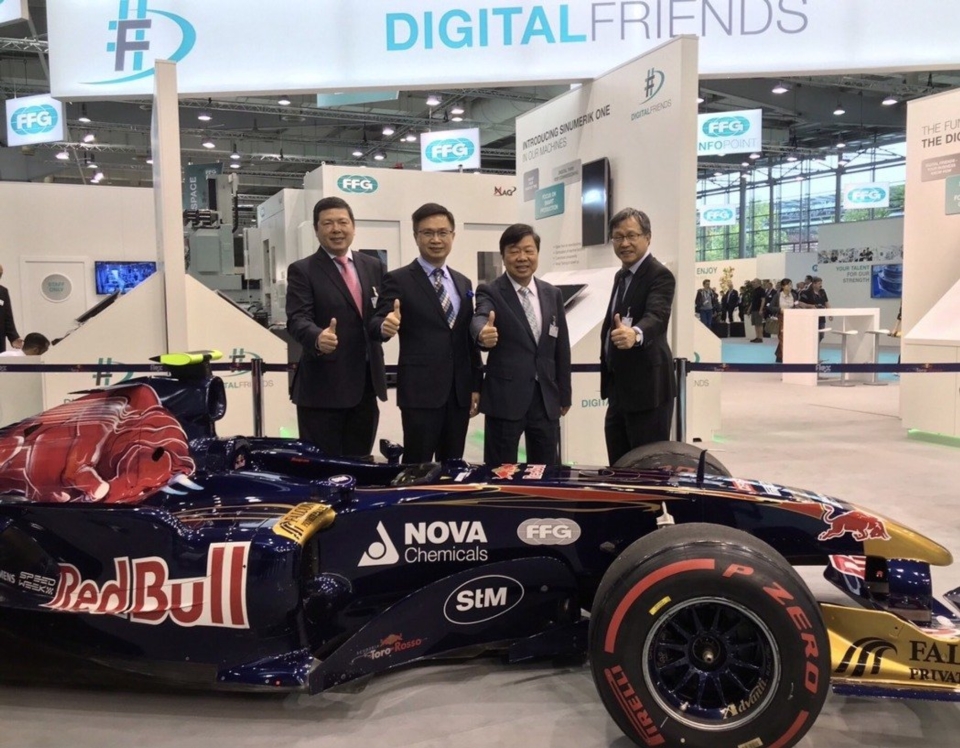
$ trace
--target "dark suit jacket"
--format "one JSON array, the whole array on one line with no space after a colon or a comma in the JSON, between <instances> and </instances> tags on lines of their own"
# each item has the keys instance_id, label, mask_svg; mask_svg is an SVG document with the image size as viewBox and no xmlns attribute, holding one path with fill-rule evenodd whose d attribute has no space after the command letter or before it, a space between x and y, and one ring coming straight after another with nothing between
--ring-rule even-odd
<instances>
[{"instance_id":1,"label":"dark suit jacket","mask_svg":"<svg viewBox=\"0 0 960 748\"><path fill-rule=\"evenodd\" d=\"M353 257L362 289L363 317L359 313L338 267L322 248L314 254L291 264L288 269L286 309L288 330L303 349L291 389L291 397L298 406L317 408L351 408L359 403L364 392L367 368L369 369L374 389L381 400L386 400L385 374L382 347L379 336L372 339L367 331L374 312L372 297L382 284L383 268L379 260L355 251ZM317 336L329 325L331 318L337 319L338 348L330 354L321 354L316 347Z\"/></svg>"},{"instance_id":2,"label":"dark suit jacket","mask_svg":"<svg viewBox=\"0 0 960 748\"><path fill-rule=\"evenodd\" d=\"M673 274L653 256L649 256L641 264L616 312L633 318L633 325L643 332L643 344L624 351L610 345L610 361L607 360L607 343L612 324L610 310L616 285L612 291L601 333L601 397L606 398L614 395L621 410L631 412L654 409L675 396L676 386L673 359L667 339L667 330L676 284Z\"/></svg>"},{"instance_id":3,"label":"dark suit jacket","mask_svg":"<svg viewBox=\"0 0 960 748\"><path fill-rule=\"evenodd\" d=\"M377 310L370 324L370 334L379 340L382 321L393 309L395 300L400 299L401 326L398 334L400 347L398 363L397 402L399 408L439 408L446 404L452 388L455 392L457 406L469 409L471 392L479 391L482 373L480 356L469 336L469 328L473 313L472 283L465 275L447 267L457 289L460 301L459 312L453 328L449 327L434 286L417 260L408 265L388 273L384 277Z\"/></svg>"},{"instance_id":4,"label":"dark suit jacket","mask_svg":"<svg viewBox=\"0 0 960 748\"><path fill-rule=\"evenodd\" d=\"M539 341L535 341L519 298L506 273L491 283L478 286L476 310L471 329L474 340L486 323L490 310L496 313L495 324L498 331L498 344L489 352L485 369L480 405L481 412L492 417L514 420L522 419L526 414L535 391L535 383L538 379L547 413L551 419L559 419L561 408L571 405L571 351L561 292L551 284L534 278L542 316L542 329ZM552 323L558 328L556 337L549 335Z\"/></svg>"},{"instance_id":5,"label":"dark suit jacket","mask_svg":"<svg viewBox=\"0 0 960 748\"><path fill-rule=\"evenodd\" d=\"M731 313L738 308L740 303L739 293L735 288L731 288L723 295L723 304L722 302L723 311Z\"/></svg>"},{"instance_id":6,"label":"dark suit jacket","mask_svg":"<svg viewBox=\"0 0 960 748\"><path fill-rule=\"evenodd\" d=\"M12 343L20 337L15 326L12 307L8 290L4 286L0 285L0 352L5 351L7 339Z\"/></svg>"}]
</instances>

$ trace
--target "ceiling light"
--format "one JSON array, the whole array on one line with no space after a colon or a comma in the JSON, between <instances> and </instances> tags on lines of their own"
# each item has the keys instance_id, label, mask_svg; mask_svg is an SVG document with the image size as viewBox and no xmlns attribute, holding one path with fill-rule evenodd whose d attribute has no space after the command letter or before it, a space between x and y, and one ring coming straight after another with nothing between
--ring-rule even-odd
<instances>
[{"instance_id":1,"label":"ceiling light","mask_svg":"<svg viewBox=\"0 0 960 748\"><path fill-rule=\"evenodd\" d=\"M211 138L207 137L201 142L202 147L210 149L217 147L215 143Z\"/></svg>"},{"instance_id":2,"label":"ceiling light","mask_svg":"<svg viewBox=\"0 0 960 748\"><path fill-rule=\"evenodd\" d=\"M836 116L843 116L846 112L840 100L838 99L836 107L833 113Z\"/></svg>"},{"instance_id":3,"label":"ceiling light","mask_svg":"<svg viewBox=\"0 0 960 748\"><path fill-rule=\"evenodd\" d=\"M791 153L792 154L787 155L786 160L791 163L795 162L799 159L798 158L795 154Z\"/></svg>"},{"instance_id":4,"label":"ceiling light","mask_svg":"<svg viewBox=\"0 0 960 748\"><path fill-rule=\"evenodd\" d=\"M203 109L198 113L197 118L198 120L206 122L212 120L212 115L209 109ZM208 98L208 106L212 103L212 99Z\"/></svg>"},{"instance_id":5,"label":"ceiling light","mask_svg":"<svg viewBox=\"0 0 960 748\"><path fill-rule=\"evenodd\" d=\"M241 168L241 164L240 163L235 161L230 164L230 168L237 169Z\"/></svg>"},{"instance_id":6,"label":"ceiling light","mask_svg":"<svg viewBox=\"0 0 960 748\"><path fill-rule=\"evenodd\" d=\"M754 152L749 155L750 160L756 160L760 158L762 154Z\"/></svg>"},{"instance_id":7,"label":"ceiling light","mask_svg":"<svg viewBox=\"0 0 960 748\"><path fill-rule=\"evenodd\" d=\"M81 140L85 143L91 143L95 141L97 136L92 132L86 132Z\"/></svg>"},{"instance_id":8,"label":"ceiling light","mask_svg":"<svg viewBox=\"0 0 960 748\"><path fill-rule=\"evenodd\" d=\"M697 99L697 103L699 104L703 104L705 101L704 97L698 95Z\"/></svg>"},{"instance_id":9,"label":"ceiling light","mask_svg":"<svg viewBox=\"0 0 960 748\"><path fill-rule=\"evenodd\" d=\"M409 133L404 137L404 141L412 143L417 141L417 135L414 133Z\"/></svg>"},{"instance_id":10,"label":"ceiling light","mask_svg":"<svg viewBox=\"0 0 960 748\"><path fill-rule=\"evenodd\" d=\"M891 94L889 94L882 100L881 104L884 106L892 106L898 103L898 99Z\"/></svg>"},{"instance_id":11,"label":"ceiling light","mask_svg":"<svg viewBox=\"0 0 960 748\"><path fill-rule=\"evenodd\" d=\"M772 92L773 94L782 95L790 90L781 82L779 82L773 87Z\"/></svg>"},{"instance_id":12,"label":"ceiling light","mask_svg":"<svg viewBox=\"0 0 960 748\"><path fill-rule=\"evenodd\" d=\"M459 115L455 115L450 117L450 121L455 122L462 122L464 118Z\"/></svg>"},{"instance_id":13,"label":"ceiling light","mask_svg":"<svg viewBox=\"0 0 960 748\"><path fill-rule=\"evenodd\" d=\"M458 105L451 108L450 113L453 115L461 115L465 114L465 109Z\"/></svg>"},{"instance_id":14,"label":"ceiling light","mask_svg":"<svg viewBox=\"0 0 960 748\"><path fill-rule=\"evenodd\" d=\"M749 162L745 161L740 165L743 167L748 167L750 166Z\"/></svg>"},{"instance_id":15,"label":"ceiling light","mask_svg":"<svg viewBox=\"0 0 960 748\"><path fill-rule=\"evenodd\" d=\"M278 100L278 104L282 106L290 106L291 102L287 95L282 95Z\"/></svg>"},{"instance_id":16,"label":"ceiling light","mask_svg":"<svg viewBox=\"0 0 960 748\"><path fill-rule=\"evenodd\" d=\"M392 136L395 132L395 128L391 125L388 124L383 126L382 133L385 136Z\"/></svg>"},{"instance_id":17,"label":"ceiling light","mask_svg":"<svg viewBox=\"0 0 960 748\"><path fill-rule=\"evenodd\" d=\"M374 154L374 160L379 161L383 161L386 157L384 153L382 152L378 152Z\"/></svg>"},{"instance_id":18,"label":"ceiling light","mask_svg":"<svg viewBox=\"0 0 960 748\"><path fill-rule=\"evenodd\" d=\"M94 175L93 179L98 182L102 180L104 177L104 175L102 171L97 171Z\"/></svg>"},{"instance_id":19,"label":"ceiling light","mask_svg":"<svg viewBox=\"0 0 960 748\"><path fill-rule=\"evenodd\" d=\"M86 165L88 169L98 169L98 165L93 161L87 161Z\"/></svg>"},{"instance_id":20,"label":"ceiling light","mask_svg":"<svg viewBox=\"0 0 960 748\"><path fill-rule=\"evenodd\" d=\"M230 159L237 161L241 159L241 155L238 150L235 143L233 145L233 150L230 155Z\"/></svg>"},{"instance_id":21,"label":"ceiling light","mask_svg":"<svg viewBox=\"0 0 960 748\"><path fill-rule=\"evenodd\" d=\"M794 180L800 182L805 180L803 175L798 175Z\"/></svg>"},{"instance_id":22,"label":"ceiling light","mask_svg":"<svg viewBox=\"0 0 960 748\"><path fill-rule=\"evenodd\" d=\"M70 158L70 154L68 150L62 150L57 152L55 157L59 160L67 160Z\"/></svg>"},{"instance_id":23,"label":"ceiling light","mask_svg":"<svg viewBox=\"0 0 960 748\"><path fill-rule=\"evenodd\" d=\"M426 102L427 106L432 107L436 107L440 105L441 101L440 97L432 94L427 97Z\"/></svg>"},{"instance_id":24,"label":"ceiling light","mask_svg":"<svg viewBox=\"0 0 960 748\"><path fill-rule=\"evenodd\" d=\"M147 157L146 159L146 163L152 165L154 162L153 158L151 157Z\"/></svg>"},{"instance_id":25,"label":"ceiling light","mask_svg":"<svg viewBox=\"0 0 960 748\"><path fill-rule=\"evenodd\" d=\"M81 103L80 116L78 117L78 121L85 124L91 122L91 120L87 114L86 105Z\"/></svg>"},{"instance_id":26,"label":"ceiling light","mask_svg":"<svg viewBox=\"0 0 960 748\"><path fill-rule=\"evenodd\" d=\"M723 176L722 172L718 171L716 172L715 172L713 176L716 178L719 178Z\"/></svg>"},{"instance_id":27,"label":"ceiling light","mask_svg":"<svg viewBox=\"0 0 960 748\"><path fill-rule=\"evenodd\" d=\"M363 152L361 149L357 148L352 153L353 157L358 158L362 157L363 156Z\"/></svg>"},{"instance_id":28,"label":"ceiling light","mask_svg":"<svg viewBox=\"0 0 960 748\"><path fill-rule=\"evenodd\" d=\"M842 149L846 147L846 144L842 138L841 137L836 144L836 148L838 149Z\"/></svg>"}]
</instances>

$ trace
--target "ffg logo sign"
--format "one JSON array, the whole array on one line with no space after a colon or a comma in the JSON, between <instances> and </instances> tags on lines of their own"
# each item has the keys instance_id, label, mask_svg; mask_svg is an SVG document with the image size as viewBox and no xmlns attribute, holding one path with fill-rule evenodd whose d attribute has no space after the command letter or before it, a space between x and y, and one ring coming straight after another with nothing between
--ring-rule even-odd
<instances>
[{"instance_id":1,"label":"ffg logo sign","mask_svg":"<svg viewBox=\"0 0 960 748\"><path fill-rule=\"evenodd\" d=\"M726 154L760 152L762 145L762 110L745 110L720 114L704 114L698 116L698 155L721 155Z\"/></svg>"},{"instance_id":2,"label":"ffg logo sign","mask_svg":"<svg viewBox=\"0 0 960 748\"><path fill-rule=\"evenodd\" d=\"M422 134L421 139L421 168L425 171L455 170L460 168L471 169L480 168L479 128Z\"/></svg>"},{"instance_id":3,"label":"ffg logo sign","mask_svg":"<svg viewBox=\"0 0 960 748\"><path fill-rule=\"evenodd\" d=\"M61 141L63 136L62 104L47 94L8 100L6 104L8 145L12 146Z\"/></svg>"},{"instance_id":4,"label":"ffg logo sign","mask_svg":"<svg viewBox=\"0 0 960 748\"><path fill-rule=\"evenodd\" d=\"M887 184L877 183L870 184L860 184L849 187L844 191L844 208L873 208L889 206L889 188Z\"/></svg>"},{"instance_id":5,"label":"ffg logo sign","mask_svg":"<svg viewBox=\"0 0 960 748\"><path fill-rule=\"evenodd\" d=\"M702 208L700 212L700 226L722 226L735 225L737 222L737 211L735 207L731 206L715 206L717 207Z\"/></svg>"},{"instance_id":6,"label":"ffg logo sign","mask_svg":"<svg viewBox=\"0 0 960 748\"><path fill-rule=\"evenodd\" d=\"M715 138L744 135L750 130L750 122L746 117L738 116L719 116L708 118L703 124L701 130L704 135Z\"/></svg>"},{"instance_id":7,"label":"ffg logo sign","mask_svg":"<svg viewBox=\"0 0 960 748\"><path fill-rule=\"evenodd\" d=\"M153 63L156 59L168 59L177 63L186 57L192 50L196 42L196 30L184 17L160 9L148 7L148 0L119 0L118 17L107 22L110 41L107 42L105 51L110 56L114 75L101 80L87 81L88 85L114 85L128 83L154 74Z\"/></svg>"},{"instance_id":8,"label":"ffg logo sign","mask_svg":"<svg viewBox=\"0 0 960 748\"><path fill-rule=\"evenodd\" d=\"M342 192L357 194L370 194L376 191L379 185L376 179L368 176L352 175L344 175L337 180L337 186Z\"/></svg>"}]
</instances>

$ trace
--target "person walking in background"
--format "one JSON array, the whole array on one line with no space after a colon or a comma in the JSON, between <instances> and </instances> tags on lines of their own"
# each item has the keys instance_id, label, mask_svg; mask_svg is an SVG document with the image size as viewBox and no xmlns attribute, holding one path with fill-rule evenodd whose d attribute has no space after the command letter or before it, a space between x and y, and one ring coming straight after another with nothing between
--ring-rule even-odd
<instances>
[{"instance_id":1,"label":"person walking in background","mask_svg":"<svg viewBox=\"0 0 960 748\"><path fill-rule=\"evenodd\" d=\"M315 254L290 264L287 274L287 329L303 349L291 388L291 396L297 407L300 438L318 446L329 456L365 456L371 453L379 420L377 399L386 400L385 370L380 336L370 336L368 330L375 308L376 289L382 286L383 266L378 259L354 251L350 248L355 235L354 215L348 203L337 197L322 198L313 208L313 225L320 245Z\"/></svg>"},{"instance_id":2,"label":"person walking in background","mask_svg":"<svg viewBox=\"0 0 960 748\"><path fill-rule=\"evenodd\" d=\"M811 277L810 282L804 290L799 294L799 300L803 302L806 308L829 308L830 304L826 293L822 287L822 278L818 277ZM818 330L824 330L826 323L826 317L822 316L818 318ZM823 339L825 333L819 332L819 341Z\"/></svg>"},{"instance_id":3,"label":"person walking in background","mask_svg":"<svg viewBox=\"0 0 960 748\"><path fill-rule=\"evenodd\" d=\"M763 343L763 338L764 314L766 299L763 287L759 278L755 278L752 282L751 286L750 305L750 322L754 329L756 337L749 342L753 343Z\"/></svg>"},{"instance_id":4,"label":"person walking in background","mask_svg":"<svg viewBox=\"0 0 960 748\"><path fill-rule=\"evenodd\" d=\"M470 336L470 326L473 315L473 293L470 279L446 265L455 237L455 218L449 210L437 203L426 203L412 214L413 232L420 254L412 263L384 275L377 311L371 323L371 334L386 341L399 334L397 404L401 411L405 462L428 462L462 458L470 418L477 414L482 373L480 355Z\"/></svg>"},{"instance_id":5,"label":"person walking in background","mask_svg":"<svg viewBox=\"0 0 960 748\"><path fill-rule=\"evenodd\" d=\"M12 307L9 292L5 286L0 285L0 352L6 351L6 343L9 341L14 349L22 348L23 342L16 329ZM3 268L0 264L0 279L3 275Z\"/></svg>"},{"instance_id":6,"label":"person walking in background","mask_svg":"<svg viewBox=\"0 0 960 748\"><path fill-rule=\"evenodd\" d=\"M717 294L711 287L711 283L709 279L705 279L702 284L702 288L697 293L695 300L695 311L699 316L701 321L708 329L712 329L712 323L714 312L718 304Z\"/></svg>"},{"instance_id":7,"label":"person walking in background","mask_svg":"<svg viewBox=\"0 0 960 748\"><path fill-rule=\"evenodd\" d=\"M740 302L740 295L731 278L729 286L722 296L721 311L721 321L725 321L731 324L734 322L734 311L739 310Z\"/></svg>"},{"instance_id":8,"label":"person walking in background","mask_svg":"<svg viewBox=\"0 0 960 748\"><path fill-rule=\"evenodd\" d=\"M506 272L493 282L478 286L476 312L472 324L472 333L480 346L489 351L479 406L485 417L484 462L489 465L517 462L520 435L525 435L527 463L559 465L560 418L567 413L572 403L571 350L562 294L555 286L534 277L539 261L540 237L529 224L514 224L504 231L498 243Z\"/></svg>"},{"instance_id":9,"label":"person walking in background","mask_svg":"<svg viewBox=\"0 0 960 748\"><path fill-rule=\"evenodd\" d=\"M651 222L646 213L633 208L627 208L615 214L610 223L612 246L623 267L616 277L601 331L601 397L609 400L605 421L605 435L609 461L611 465L633 448L669 438L676 388L672 354L666 337L676 286L675 276L649 252L652 239Z\"/></svg>"}]
</instances>

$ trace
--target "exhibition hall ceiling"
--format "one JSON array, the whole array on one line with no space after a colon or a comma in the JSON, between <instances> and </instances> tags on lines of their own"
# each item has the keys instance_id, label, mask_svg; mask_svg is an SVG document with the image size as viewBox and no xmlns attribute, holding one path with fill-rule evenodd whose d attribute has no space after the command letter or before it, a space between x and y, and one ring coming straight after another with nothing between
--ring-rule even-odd
<instances>
[{"instance_id":1,"label":"exhibition hall ceiling","mask_svg":"<svg viewBox=\"0 0 960 748\"><path fill-rule=\"evenodd\" d=\"M395 92L395 98L362 105L318 108L315 96L283 96L283 81L277 81L277 96L180 100L182 162L239 164L240 195L252 205L283 188L301 188L303 175L324 163L376 167L419 168L419 137L422 132L467 127L481 128L482 172L513 173L515 162L514 124L516 117L564 92L564 86ZM719 79L701 81L701 113L762 108L764 120L763 153L752 163L762 167L791 155L817 157L834 151L838 142L845 142L848 152L904 139L906 101L960 86L960 70L772 79ZM108 185L150 186L152 173L149 163L151 102L146 100L67 102L68 143L0 149L0 179L7 181L89 182L95 163ZM49 91L45 2L30 0L32 23L20 22L0 28L0 89L6 99ZM740 168L743 156L701 159L703 172Z\"/></svg>"}]
</instances>

